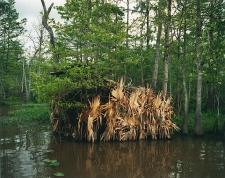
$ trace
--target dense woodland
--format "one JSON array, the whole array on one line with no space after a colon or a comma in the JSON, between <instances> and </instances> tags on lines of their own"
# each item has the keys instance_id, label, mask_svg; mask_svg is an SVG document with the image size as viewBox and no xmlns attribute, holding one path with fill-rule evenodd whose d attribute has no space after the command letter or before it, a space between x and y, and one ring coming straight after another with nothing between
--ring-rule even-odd
<instances>
[{"instance_id":1,"label":"dense woodland","mask_svg":"<svg viewBox=\"0 0 225 178\"><path fill-rule=\"evenodd\" d=\"M160 0L156 1L144 0L66 0L64 6L55 7L53 3L49 8L45 6L44 0L39 0L43 7L40 18L42 22L34 26L32 33L25 31L26 19L19 20L19 15L14 6L15 0L2 0L0 4L0 101L7 99L15 99L19 97L22 103L32 100L49 103L53 100L58 106L62 106L65 110L77 107L81 107L85 104L76 99L76 93L84 93L88 98L88 91L106 87L106 80L118 81L123 76L125 85L130 87L135 86L151 87L154 93L161 92L173 97L172 102L175 114L183 120L182 132L187 133L189 113L195 113L195 121L193 133L201 136L204 132L202 126L202 113L213 112L217 115L215 122L225 111L224 95L225 83L225 2L221 0L189 0ZM56 8L61 17L60 21L51 18L51 8ZM26 47L25 36L29 38L33 44L28 50ZM60 100L59 98L68 97L73 91L75 99Z\"/></svg>"}]
</instances>

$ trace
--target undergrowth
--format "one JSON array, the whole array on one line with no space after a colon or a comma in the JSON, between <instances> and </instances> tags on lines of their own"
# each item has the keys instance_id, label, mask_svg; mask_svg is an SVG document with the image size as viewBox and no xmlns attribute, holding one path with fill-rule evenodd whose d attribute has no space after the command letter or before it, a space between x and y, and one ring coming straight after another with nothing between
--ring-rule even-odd
<instances>
[{"instance_id":1,"label":"undergrowth","mask_svg":"<svg viewBox=\"0 0 225 178\"><path fill-rule=\"evenodd\" d=\"M16 108L8 114L10 115L4 117L0 119L0 124L23 124L42 123L49 123L50 114L50 110L47 104L27 104L25 105L19 105L13 108Z\"/></svg>"},{"instance_id":2,"label":"undergrowth","mask_svg":"<svg viewBox=\"0 0 225 178\"><path fill-rule=\"evenodd\" d=\"M223 124L225 121L225 116L221 114L219 117L218 117L216 112L209 111L209 112L202 113L202 125L204 133L219 133L221 131ZM193 133L195 118L195 113L189 113L188 122L188 129L189 133ZM180 129L182 130L182 126L183 120L182 116L173 118L173 120Z\"/></svg>"}]
</instances>

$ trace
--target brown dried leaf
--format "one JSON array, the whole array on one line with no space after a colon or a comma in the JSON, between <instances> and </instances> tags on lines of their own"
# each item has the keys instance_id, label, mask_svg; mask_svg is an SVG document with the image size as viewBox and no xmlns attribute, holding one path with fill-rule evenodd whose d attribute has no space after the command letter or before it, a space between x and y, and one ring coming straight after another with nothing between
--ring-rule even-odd
<instances>
[{"instance_id":1,"label":"brown dried leaf","mask_svg":"<svg viewBox=\"0 0 225 178\"><path fill-rule=\"evenodd\" d=\"M159 93L156 97L153 103L155 108L159 108L162 102L161 97L161 93Z\"/></svg>"}]
</instances>

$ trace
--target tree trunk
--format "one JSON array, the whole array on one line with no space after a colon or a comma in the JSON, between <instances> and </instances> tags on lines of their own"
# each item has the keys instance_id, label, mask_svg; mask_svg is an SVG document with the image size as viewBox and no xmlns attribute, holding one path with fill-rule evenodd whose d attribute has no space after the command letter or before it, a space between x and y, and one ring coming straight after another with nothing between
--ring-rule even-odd
<instances>
[{"instance_id":1,"label":"tree trunk","mask_svg":"<svg viewBox=\"0 0 225 178\"><path fill-rule=\"evenodd\" d=\"M210 71L211 70L210 74L211 74L208 78L209 82L208 83L208 87L207 105L207 109L211 110L215 109L215 95L216 91L215 84L217 76L217 74L216 73L218 72L217 69L215 73L215 70L213 69L217 68L215 64L216 63L215 61L216 57L214 53L214 48L215 50L214 43L214 35L215 27L213 24L214 18L214 14L213 9L216 5L214 0L210 0L210 7L209 24L210 24L208 32L208 43L209 41L208 48L208 52L207 59L209 67Z\"/></svg>"},{"instance_id":2,"label":"tree trunk","mask_svg":"<svg viewBox=\"0 0 225 178\"><path fill-rule=\"evenodd\" d=\"M129 16L130 6L130 2L129 1L131 0L127 0L127 15L126 30L126 48L128 51L129 43L128 39L129 33ZM126 60L125 58L124 69L124 79L126 82L127 72Z\"/></svg>"},{"instance_id":3,"label":"tree trunk","mask_svg":"<svg viewBox=\"0 0 225 178\"><path fill-rule=\"evenodd\" d=\"M201 15L200 0L197 0L197 4L196 19L196 52L197 70L197 84L196 101L196 110L195 119L194 130L194 134L199 135L203 135L202 121L201 114L201 103L202 85L202 81L201 64L201 54L200 45L201 27Z\"/></svg>"},{"instance_id":4,"label":"tree trunk","mask_svg":"<svg viewBox=\"0 0 225 178\"><path fill-rule=\"evenodd\" d=\"M20 85L20 104L24 104L24 91L23 86L24 80L23 77Z\"/></svg>"},{"instance_id":5,"label":"tree trunk","mask_svg":"<svg viewBox=\"0 0 225 178\"><path fill-rule=\"evenodd\" d=\"M40 66L42 59L41 61L42 57L42 51L43 37L43 28L40 29L39 45L38 59L40 64L39 63L38 70L38 76L42 75L41 74L41 71Z\"/></svg>"},{"instance_id":6,"label":"tree trunk","mask_svg":"<svg viewBox=\"0 0 225 178\"><path fill-rule=\"evenodd\" d=\"M57 54L56 53L55 40L53 31L51 27L51 26L48 25L48 22L49 14L54 4L53 2L48 9L49 10L47 10L44 0L41 0L42 6L43 6L44 14L42 17L42 23L45 28L49 33L50 37L50 43L53 49L53 55L54 61L56 64L59 63L59 58Z\"/></svg>"},{"instance_id":7,"label":"tree trunk","mask_svg":"<svg viewBox=\"0 0 225 178\"><path fill-rule=\"evenodd\" d=\"M187 88L186 71L186 30L187 32L186 16L184 19L184 34L182 35L184 35L183 39L184 37L183 48L183 57L182 74L183 81L184 95L184 112L182 128L182 132L184 133L188 133L188 95ZM183 11L185 15L186 13L186 7L187 1L185 0L184 8Z\"/></svg>"},{"instance_id":8,"label":"tree trunk","mask_svg":"<svg viewBox=\"0 0 225 178\"><path fill-rule=\"evenodd\" d=\"M144 80L143 75L144 77L143 70L143 37L142 39L143 31L143 26L141 26L141 31L140 29L141 35L140 33L141 38L140 43L140 52L141 62L140 66L141 64L141 70L140 68L141 72L141 82L143 87L144 83Z\"/></svg>"},{"instance_id":9,"label":"tree trunk","mask_svg":"<svg viewBox=\"0 0 225 178\"><path fill-rule=\"evenodd\" d=\"M22 85L24 85L26 96L26 102L29 102L30 98L30 92L28 91L30 91L27 84L27 80L25 66L25 60L23 57L22 62L22 68L23 72L22 81ZM24 89L23 90L24 92Z\"/></svg>"},{"instance_id":10,"label":"tree trunk","mask_svg":"<svg viewBox=\"0 0 225 178\"><path fill-rule=\"evenodd\" d=\"M161 14L161 0L159 0L158 7L158 20L159 18L158 25L157 37L156 42L156 49L154 59L154 66L152 78L152 88L155 93L156 91L157 80L158 72L158 66L160 51L160 44L161 38L162 26L161 17L162 19Z\"/></svg>"},{"instance_id":11,"label":"tree trunk","mask_svg":"<svg viewBox=\"0 0 225 178\"><path fill-rule=\"evenodd\" d=\"M164 75L163 88L163 92L165 96L167 93L168 76L168 72L169 60L169 35L170 29L171 13L171 0L167 0L167 11L168 9L167 20L165 22L165 39L164 60Z\"/></svg>"},{"instance_id":12,"label":"tree trunk","mask_svg":"<svg viewBox=\"0 0 225 178\"><path fill-rule=\"evenodd\" d=\"M149 12L150 14L149 9L149 4L150 4L149 0L146 0L146 15L147 23L146 21L147 29L147 33L146 31L147 35L146 34L147 37L146 39L147 49L149 48L150 36L150 25Z\"/></svg>"}]
</instances>

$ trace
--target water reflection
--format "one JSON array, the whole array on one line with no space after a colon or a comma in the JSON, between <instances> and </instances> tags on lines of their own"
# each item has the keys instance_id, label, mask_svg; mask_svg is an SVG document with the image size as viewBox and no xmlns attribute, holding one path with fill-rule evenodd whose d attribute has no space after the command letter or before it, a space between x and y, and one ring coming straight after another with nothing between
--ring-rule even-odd
<instances>
[{"instance_id":1,"label":"water reflection","mask_svg":"<svg viewBox=\"0 0 225 178\"><path fill-rule=\"evenodd\" d=\"M31 127L27 127L21 126L22 127L12 126L1 126L0 137L1 142L0 145L0 155L1 173L1 177L7 177L5 178L13 177L17 178L22 177L43 177L47 176L47 170L42 160L45 158L48 151L48 146L50 141L50 137L51 133L49 128L45 126L46 127L35 126Z\"/></svg>"},{"instance_id":2,"label":"water reflection","mask_svg":"<svg viewBox=\"0 0 225 178\"><path fill-rule=\"evenodd\" d=\"M62 165L58 170L63 170L70 177L148 177L169 177L173 178L186 177L224 177L225 173L224 165L225 163L224 151L225 145L216 138L212 137L206 138L183 138L179 136L175 136L173 140L169 141L153 141L117 142L110 143L112 142L90 144L84 143L76 143L72 141L64 141L60 142L56 139L50 143L50 148L56 151L51 155L51 159L55 158L59 160Z\"/></svg>"},{"instance_id":3,"label":"water reflection","mask_svg":"<svg viewBox=\"0 0 225 178\"><path fill-rule=\"evenodd\" d=\"M147 177L150 175L154 177L168 177L169 170L172 163L172 157L178 152L177 148L172 146L172 141L162 141L158 142L152 141L126 142L107 142L91 144L83 143L75 143L71 141L59 142L56 139L55 142L51 142L50 148L56 151L51 155L51 159L55 158L55 159L59 160L62 166L59 170L63 168L69 177L76 175L78 177Z\"/></svg>"},{"instance_id":4,"label":"water reflection","mask_svg":"<svg viewBox=\"0 0 225 178\"><path fill-rule=\"evenodd\" d=\"M77 142L67 139L60 141L57 136L52 135L49 127L43 127L39 126L31 127L11 127L1 126L1 133L0 137L1 141L0 147L1 177L30 177L34 178L41 177L54 177L53 174L57 172L63 172L68 177L102 178L104 177L115 178L124 178L128 177L141 178L149 177L160 178L200 178L213 177L222 178L225 174L225 143L221 142L219 137L205 136L204 138L182 137L175 135L171 141L153 141L149 140L145 141L113 142L105 142L90 144L92 143ZM47 158L50 159L57 159L60 164L58 167L50 167L42 161ZM54 149L54 153L49 151Z\"/></svg>"}]
</instances>

